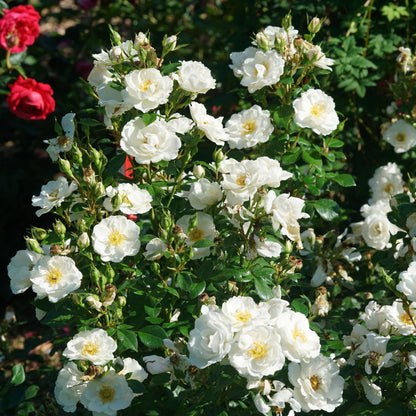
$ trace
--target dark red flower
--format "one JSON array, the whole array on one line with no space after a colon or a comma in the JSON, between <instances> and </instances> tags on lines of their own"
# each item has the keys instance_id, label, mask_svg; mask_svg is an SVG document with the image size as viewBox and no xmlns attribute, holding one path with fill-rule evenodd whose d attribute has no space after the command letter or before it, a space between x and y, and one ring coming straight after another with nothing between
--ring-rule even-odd
<instances>
[{"instance_id":1,"label":"dark red flower","mask_svg":"<svg viewBox=\"0 0 416 416\"><path fill-rule=\"evenodd\" d=\"M11 91L7 98L7 103L11 112L22 119L31 120L37 120L46 119L47 115L48 115L55 110L55 101L52 96L53 95L53 91L50 85L38 82L36 80L29 78L25 79L21 76L19 76L15 83L9 86Z\"/></svg>"},{"instance_id":2,"label":"dark red flower","mask_svg":"<svg viewBox=\"0 0 416 416\"><path fill-rule=\"evenodd\" d=\"M41 17L37 11L30 5L22 5L9 9L3 9L4 15L0 20L0 45L3 49L8 50L12 53L16 53L23 52L27 46L32 45L40 33L39 21Z\"/></svg>"}]
</instances>

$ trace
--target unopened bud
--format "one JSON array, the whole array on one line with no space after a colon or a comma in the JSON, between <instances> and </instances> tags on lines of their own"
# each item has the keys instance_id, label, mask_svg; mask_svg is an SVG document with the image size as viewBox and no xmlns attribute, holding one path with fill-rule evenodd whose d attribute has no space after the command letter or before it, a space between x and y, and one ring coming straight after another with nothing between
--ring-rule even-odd
<instances>
[{"instance_id":1,"label":"unopened bud","mask_svg":"<svg viewBox=\"0 0 416 416\"><path fill-rule=\"evenodd\" d=\"M174 35L167 37L166 38L166 34L162 42L163 50L163 55L166 55L167 53L172 51L175 50L177 43L177 37L178 36Z\"/></svg>"},{"instance_id":2,"label":"unopened bud","mask_svg":"<svg viewBox=\"0 0 416 416\"><path fill-rule=\"evenodd\" d=\"M160 266L158 262L151 262L150 264L150 268L153 273L157 275L161 274L160 273Z\"/></svg>"},{"instance_id":3,"label":"unopened bud","mask_svg":"<svg viewBox=\"0 0 416 416\"><path fill-rule=\"evenodd\" d=\"M126 305L127 301L125 296L118 296L116 300L118 306L122 308Z\"/></svg>"},{"instance_id":4,"label":"unopened bud","mask_svg":"<svg viewBox=\"0 0 416 416\"><path fill-rule=\"evenodd\" d=\"M199 179L203 178L205 175L205 169L200 165L195 165L193 169L193 173L196 178Z\"/></svg>"},{"instance_id":5,"label":"unopened bud","mask_svg":"<svg viewBox=\"0 0 416 416\"><path fill-rule=\"evenodd\" d=\"M105 188L103 183L102 182L98 182L95 186L95 188L94 190L97 197L100 197L104 195L105 193Z\"/></svg>"},{"instance_id":6,"label":"unopened bud","mask_svg":"<svg viewBox=\"0 0 416 416\"><path fill-rule=\"evenodd\" d=\"M99 299L97 295L89 295L88 297L87 295L86 301L91 307L98 311L101 311L101 308L102 304Z\"/></svg>"},{"instance_id":7,"label":"unopened bud","mask_svg":"<svg viewBox=\"0 0 416 416\"><path fill-rule=\"evenodd\" d=\"M79 165L82 165L83 159L82 151L79 148L76 144L73 144L71 151L73 159L74 162Z\"/></svg>"},{"instance_id":8,"label":"unopened bud","mask_svg":"<svg viewBox=\"0 0 416 416\"><path fill-rule=\"evenodd\" d=\"M116 46L112 48L109 54L110 59L118 61L121 57L123 52L121 47L120 46Z\"/></svg>"},{"instance_id":9,"label":"unopened bud","mask_svg":"<svg viewBox=\"0 0 416 416\"><path fill-rule=\"evenodd\" d=\"M25 237L26 245L28 250L32 251L39 254L44 254L40 246L38 241L36 239L28 237Z\"/></svg>"},{"instance_id":10,"label":"unopened bud","mask_svg":"<svg viewBox=\"0 0 416 416\"><path fill-rule=\"evenodd\" d=\"M84 249L90 246L90 240L89 236L87 232L83 232L79 237L77 243L78 247L82 249Z\"/></svg>"},{"instance_id":11,"label":"unopened bud","mask_svg":"<svg viewBox=\"0 0 416 416\"><path fill-rule=\"evenodd\" d=\"M91 266L90 275L92 281L95 285L99 286L100 284L100 280L101 274L98 269L94 266Z\"/></svg>"},{"instance_id":12,"label":"unopened bud","mask_svg":"<svg viewBox=\"0 0 416 416\"><path fill-rule=\"evenodd\" d=\"M84 181L91 184L95 183L95 172L90 165L89 167L83 169L84 176L83 177Z\"/></svg>"},{"instance_id":13,"label":"unopened bud","mask_svg":"<svg viewBox=\"0 0 416 416\"><path fill-rule=\"evenodd\" d=\"M53 227L54 231L61 237L64 237L66 232L66 228L64 224L58 219L57 219L54 224Z\"/></svg>"},{"instance_id":14,"label":"unopened bud","mask_svg":"<svg viewBox=\"0 0 416 416\"><path fill-rule=\"evenodd\" d=\"M289 12L282 20L282 27L287 33L292 25L292 18L290 10Z\"/></svg>"},{"instance_id":15,"label":"unopened bud","mask_svg":"<svg viewBox=\"0 0 416 416\"><path fill-rule=\"evenodd\" d=\"M77 228L80 232L84 232L88 230L87 224L83 218L79 218L77 222Z\"/></svg>"},{"instance_id":16,"label":"unopened bud","mask_svg":"<svg viewBox=\"0 0 416 416\"><path fill-rule=\"evenodd\" d=\"M46 238L48 234L47 231L42 228L34 227L32 227L31 232L32 230L32 235L37 239L35 240L40 240L40 241Z\"/></svg>"},{"instance_id":17,"label":"unopened bud","mask_svg":"<svg viewBox=\"0 0 416 416\"><path fill-rule=\"evenodd\" d=\"M116 296L116 287L112 284L106 284L105 287L104 296L102 300L102 305L106 307L110 306L114 301Z\"/></svg>"},{"instance_id":18,"label":"unopened bud","mask_svg":"<svg viewBox=\"0 0 416 416\"><path fill-rule=\"evenodd\" d=\"M115 276L115 272L110 263L106 263L105 268L105 273L107 280L107 282L108 284L112 284Z\"/></svg>"},{"instance_id":19,"label":"unopened bud","mask_svg":"<svg viewBox=\"0 0 416 416\"><path fill-rule=\"evenodd\" d=\"M123 202L121 197L119 193L115 193L117 194L111 199L111 204L113 208L114 211L117 211L122 203Z\"/></svg>"},{"instance_id":20,"label":"unopened bud","mask_svg":"<svg viewBox=\"0 0 416 416\"><path fill-rule=\"evenodd\" d=\"M70 162L68 160L58 157L58 162L60 170L64 173L71 178L73 178L73 173L72 171Z\"/></svg>"},{"instance_id":21,"label":"unopened bud","mask_svg":"<svg viewBox=\"0 0 416 416\"><path fill-rule=\"evenodd\" d=\"M149 40L147 36L142 32L139 32L139 34L136 34L134 42L134 46L136 49L140 49L138 48L149 44Z\"/></svg>"},{"instance_id":22,"label":"unopened bud","mask_svg":"<svg viewBox=\"0 0 416 416\"><path fill-rule=\"evenodd\" d=\"M269 50L269 43L268 39L264 33L263 32L259 32L256 36L256 42L259 48L263 49L265 51Z\"/></svg>"},{"instance_id":23,"label":"unopened bud","mask_svg":"<svg viewBox=\"0 0 416 416\"><path fill-rule=\"evenodd\" d=\"M113 45L120 45L121 43L121 38L120 34L116 31L109 25L110 34L110 38Z\"/></svg>"},{"instance_id":24,"label":"unopened bud","mask_svg":"<svg viewBox=\"0 0 416 416\"><path fill-rule=\"evenodd\" d=\"M322 25L323 21L323 20L321 21L318 17L314 17L309 23L308 25L308 29L310 33L314 34L318 33Z\"/></svg>"}]
</instances>

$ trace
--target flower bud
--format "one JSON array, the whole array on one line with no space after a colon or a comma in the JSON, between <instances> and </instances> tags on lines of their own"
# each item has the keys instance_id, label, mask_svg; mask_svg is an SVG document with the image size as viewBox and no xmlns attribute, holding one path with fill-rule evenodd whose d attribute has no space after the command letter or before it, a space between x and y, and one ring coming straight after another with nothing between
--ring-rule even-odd
<instances>
[{"instance_id":1,"label":"flower bud","mask_svg":"<svg viewBox=\"0 0 416 416\"><path fill-rule=\"evenodd\" d=\"M77 242L77 246L82 249L84 249L90 246L90 239L88 233L84 231L79 237Z\"/></svg>"},{"instance_id":2,"label":"flower bud","mask_svg":"<svg viewBox=\"0 0 416 416\"><path fill-rule=\"evenodd\" d=\"M269 49L269 42L266 36L263 32L259 32L256 36L256 42L259 48L263 49L264 51L268 51Z\"/></svg>"},{"instance_id":3,"label":"flower bud","mask_svg":"<svg viewBox=\"0 0 416 416\"><path fill-rule=\"evenodd\" d=\"M170 52L175 50L177 43L177 37L178 36L174 35L167 37L166 38L166 34L162 42L163 50L162 55L165 55Z\"/></svg>"},{"instance_id":4,"label":"flower bud","mask_svg":"<svg viewBox=\"0 0 416 416\"><path fill-rule=\"evenodd\" d=\"M153 273L157 275L161 274L160 273L160 266L158 262L151 262L150 264L150 268Z\"/></svg>"},{"instance_id":5,"label":"flower bud","mask_svg":"<svg viewBox=\"0 0 416 416\"><path fill-rule=\"evenodd\" d=\"M114 301L116 296L116 287L112 284L106 284L105 287L104 296L102 300L102 305L106 307L110 306Z\"/></svg>"},{"instance_id":6,"label":"flower bud","mask_svg":"<svg viewBox=\"0 0 416 416\"><path fill-rule=\"evenodd\" d=\"M205 169L200 165L195 165L193 168L193 173L196 178L199 179L203 178L205 175Z\"/></svg>"},{"instance_id":7,"label":"flower bud","mask_svg":"<svg viewBox=\"0 0 416 416\"><path fill-rule=\"evenodd\" d=\"M142 46L147 45L149 44L149 40L147 36L142 32L139 32L139 34L136 34L134 42L134 47L137 49Z\"/></svg>"},{"instance_id":8,"label":"flower bud","mask_svg":"<svg viewBox=\"0 0 416 416\"><path fill-rule=\"evenodd\" d=\"M79 218L81 219L78 219L77 224L76 222L77 228L80 232L84 232L88 230L88 228L84 219L83 218Z\"/></svg>"},{"instance_id":9,"label":"flower bud","mask_svg":"<svg viewBox=\"0 0 416 416\"><path fill-rule=\"evenodd\" d=\"M58 219L57 219L54 224L53 227L54 231L61 237L64 237L66 232L66 228L64 224Z\"/></svg>"},{"instance_id":10,"label":"flower bud","mask_svg":"<svg viewBox=\"0 0 416 416\"><path fill-rule=\"evenodd\" d=\"M117 194L111 199L111 204L113 208L114 211L117 211L122 203L123 202L121 197L119 193L115 193Z\"/></svg>"},{"instance_id":11,"label":"flower bud","mask_svg":"<svg viewBox=\"0 0 416 416\"><path fill-rule=\"evenodd\" d=\"M105 188L103 183L102 182L98 182L95 186L95 187L94 191L97 197L100 197L104 195L105 193Z\"/></svg>"},{"instance_id":12,"label":"flower bud","mask_svg":"<svg viewBox=\"0 0 416 416\"><path fill-rule=\"evenodd\" d=\"M110 34L110 38L113 45L120 45L121 43L121 38L120 34L116 31L109 25Z\"/></svg>"},{"instance_id":13,"label":"flower bud","mask_svg":"<svg viewBox=\"0 0 416 416\"><path fill-rule=\"evenodd\" d=\"M282 20L282 27L287 33L292 25L292 18L290 10L289 12Z\"/></svg>"},{"instance_id":14,"label":"flower bud","mask_svg":"<svg viewBox=\"0 0 416 416\"><path fill-rule=\"evenodd\" d=\"M107 283L112 284L115 276L115 272L110 263L106 263L105 268L105 274L107 279Z\"/></svg>"},{"instance_id":15,"label":"flower bud","mask_svg":"<svg viewBox=\"0 0 416 416\"><path fill-rule=\"evenodd\" d=\"M221 149L219 149L215 151L213 155L213 158L217 166L221 163L220 162L224 160L225 158L225 156Z\"/></svg>"},{"instance_id":16,"label":"flower bud","mask_svg":"<svg viewBox=\"0 0 416 416\"><path fill-rule=\"evenodd\" d=\"M84 176L83 177L83 178L86 183L95 184L96 180L95 179L95 172L90 165L89 167L83 169Z\"/></svg>"},{"instance_id":17,"label":"flower bud","mask_svg":"<svg viewBox=\"0 0 416 416\"><path fill-rule=\"evenodd\" d=\"M318 17L314 17L309 23L308 25L308 29L310 33L314 34L318 33L321 28L323 21L323 20L321 21Z\"/></svg>"},{"instance_id":18,"label":"flower bud","mask_svg":"<svg viewBox=\"0 0 416 416\"><path fill-rule=\"evenodd\" d=\"M32 251L39 254L44 254L40 246L38 241L36 239L28 237L25 237L26 245L28 250Z\"/></svg>"},{"instance_id":19,"label":"flower bud","mask_svg":"<svg viewBox=\"0 0 416 416\"><path fill-rule=\"evenodd\" d=\"M73 173L71 169L71 165L69 161L65 159L58 157L58 161L59 167L61 171L62 172L71 178L75 177L74 176Z\"/></svg>"},{"instance_id":20,"label":"flower bud","mask_svg":"<svg viewBox=\"0 0 416 416\"><path fill-rule=\"evenodd\" d=\"M118 296L116 299L117 305L122 308L125 306L126 306L127 301L125 296Z\"/></svg>"},{"instance_id":21,"label":"flower bud","mask_svg":"<svg viewBox=\"0 0 416 416\"><path fill-rule=\"evenodd\" d=\"M40 241L46 238L48 234L47 231L42 228L34 227L32 227L31 232L32 230L32 235L34 236L36 240L40 240Z\"/></svg>"},{"instance_id":22,"label":"flower bud","mask_svg":"<svg viewBox=\"0 0 416 416\"><path fill-rule=\"evenodd\" d=\"M98 296L93 294L94 295L91 295L87 296L86 301L92 308L98 311L101 311L101 308L102 304L99 299Z\"/></svg>"},{"instance_id":23,"label":"flower bud","mask_svg":"<svg viewBox=\"0 0 416 416\"><path fill-rule=\"evenodd\" d=\"M74 162L79 165L82 165L83 159L82 151L79 148L76 144L73 144L72 148L71 149L72 157Z\"/></svg>"},{"instance_id":24,"label":"flower bud","mask_svg":"<svg viewBox=\"0 0 416 416\"><path fill-rule=\"evenodd\" d=\"M91 267L90 274L91 279L94 284L98 286L100 285L100 280L101 274L97 268L96 267L92 265Z\"/></svg>"}]
</instances>

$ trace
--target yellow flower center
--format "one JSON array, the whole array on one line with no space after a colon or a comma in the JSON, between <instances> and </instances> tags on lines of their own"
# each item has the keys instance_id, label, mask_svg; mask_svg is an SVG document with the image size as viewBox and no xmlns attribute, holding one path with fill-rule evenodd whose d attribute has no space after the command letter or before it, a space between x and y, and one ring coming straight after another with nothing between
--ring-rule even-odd
<instances>
[{"instance_id":1,"label":"yellow flower center","mask_svg":"<svg viewBox=\"0 0 416 416\"><path fill-rule=\"evenodd\" d=\"M115 391L113 387L104 385L106 386L101 387L101 388L99 392L99 397L102 403L106 403L114 401Z\"/></svg>"},{"instance_id":2,"label":"yellow flower center","mask_svg":"<svg viewBox=\"0 0 416 416\"><path fill-rule=\"evenodd\" d=\"M254 347L248 351L249 355L255 359L263 359L267 354L267 344L262 343L258 342L254 342Z\"/></svg>"},{"instance_id":3,"label":"yellow flower center","mask_svg":"<svg viewBox=\"0 0 416 416\"><path fill-rule=\"evenodd\" d=\"M301 338L300 339L303 343L307 342L307 339L304 333L299 330L300 329L295 328L293 332L292 333L294 339L297 340L297 338Z\"/></svg>"},{"instance_id":4,"label":"yellow flower center","mask_svg":"<svg viewBox=\"0 0 416 416\"><path fill-rule=\"evenodd\" d=\"M85 342L81 351L81 354L85 356L88 355L96 355L99 349L98 345L96 343L92 342Z\"/></svg>"},{"instance_id":5,"label":"yellow flower center","mask_svg":"<svg viewBox=\"0 0 416 416\"><path fill-rule=\"evenodd\" d=\"M396 141L398 142L402 142L406 141L406 136L402 133L400 133L396 135Z\"/></svg>"},{"instance_id":6,"label":"yellow flower center","mask_svg":"<svg viewBox=\"0 0 416 416\"><path fill-rule=\"evenodd\" d=\"M152 85L152 81L150 80L146 80L148 81L143 82L140 86L139 88L144 92L146 92L151 85Z\"/></svg>"},{"instance_id":7,"label":"yellow flower center","mask_svg":"<svg viewBox=\"0 0 416 416\"><path fill-rule=\"evenodd\" d=\"M393 190L393 185L390 183L388 183L383 189L386 193L391 195L392 193L393 195L394 188Z\"/></svg>"},{"instance_id":8,"label":"yellow flower center","mask_svg":"<svg viewBox=\"0 0 416 416\"><path fill-rule=\"evenodd\" d=\"M252 316L250 312L244 311L240 311L236 313L235 312L234 316L236 319L242 322L247 322L250 318L251 320Z\"/></svg>"},{"instance_id":9,"label":"yellow flower center","mask_svg":"<svg viewBox=\"0 0 416 416\"><path fill-rule=\"evenodd\" d=\"M109 234L108 239L110 245L118 246L122 244L125 239L126 238L124 234L120 233L118 230L114 230L116 231L113 231Z\"/></svg>"},{"instance_id":10,"label":"yellow flower center","mask_svg":"<svg viewBox=\"0 0 416 416\"><path fill-rule=\"evenodd\" d=\"M59 146L63 146L67 145L70 141L70 140L67 136L63 135L58 138L57 143Z\"/></svg>"},{"instance_id":11,"label":"yellow flower center","mask_svg":"<svg viewBox=\"0 0 416 416\"><path fill-rule=\"evenodd\" d=\"M320 377L317 375L313 375L309 380L312 388L314 391L318 390L320 386L322 381Z\"/></svg>"},{"instance_id":12,"label":"yellow flower center","mask_svg":"<svg viewBox=\"0 0 416 416\"><path fill-rule=\"evenodd\" d=\"M56 284L60 281L62 277L62 273L59 269L53 268L50 270L49 270L46 276L46 280L51 284Z\"/></svg>"},{"instance_id":13,"label":"yellow flower center","mask_svg":"<svg viewBox=\"0 0 416 416\"><path fill-rule=\"evenodd\" d=\"M325 108L322 104L314 104L312 107L310 113L311 111L312 116L316 117L317 118L321 117L322 114Z\"/></svg>"},{"instance_id":14,"label":"yellow flower center","mask_svg":"<svg viewBox=\"0 0 416 416\"><path fill-rule=\"evenodd\" d=\"M247 175L241 175L237 178L236 183L240 186L245 186L246 183L245 182L247 178Z\"/></svg>"},{"instance_id":15,"label":"yellow flower center","mask_svg":"<svg viewBox=\"0 0 416 416\"><path fill-rule=\"evenodd\" d=\"M189 234L189 239L193 242L195 242L201 240L204 236L204 232L198 228L194 228Z\"/></svg>"},{"instance_id":16,"label":"yellow flower center","mask_svg":"<svg viewBox=\"0 0 416 416\"><path fill-rule=\"evenodd\" d=\"M256 126L255 122L253 120L249 120L241 126L244 131L243 133L245 134L249 134L251 133L255 130Z\"/></svg>"},{"instance_id":17,"label":"yellow flower center","mask_svg":"<svg viewBox=\"0 0 416 416\"><path fill-rule=\"evenodd\" d=\"M412 320L408 313L404 312L403 314L399 316L399 318L404 324L408 325L412 325Z\"/></svg>"}]
</instances>

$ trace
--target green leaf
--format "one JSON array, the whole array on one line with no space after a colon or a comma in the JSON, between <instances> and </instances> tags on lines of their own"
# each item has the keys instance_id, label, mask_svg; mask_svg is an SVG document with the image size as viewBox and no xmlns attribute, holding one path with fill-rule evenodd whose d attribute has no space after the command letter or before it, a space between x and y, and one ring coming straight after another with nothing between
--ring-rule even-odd
<instances>
[{"instance_id":1,"label":"green leaf","mask_svg":"<svg viewBox=\"0 0 416 416\"><path fill-rule=\"evenodd\" d=\"M205 282L196 282L191 285L189 289L189 296L192 300L193 299L199 296L204 291L206 286Z\"/></svg>"},{"instance_id":2,"label":"green leaf","mask_svg":"<svg viewBox=\"0 0 416 416\"><path fill-rule=\"evenodd\" d=\"M126 159L126 155L124 152L115 156L108 162L105 173L109 176L113 176L120 170L124 163Z\"/></svg>"},{"instance_id":3,"label":"green leaf","mask_svg":"<svg viewBox=\"0 0 416 416\"><path fill-rule=\"evenodd\" d=\"M274 297L272 290L267 284L265 280L265 279L254 277L254 282L256 291L260 297L264 300L269 300Z\"/></svg>"},{"instance_id":4,"label":"green leaf","mask_svg":"<svg viewBox=\"0 0 416 416\"><path fill-rule=\"evenodd\" d=\"M157 119L157 115L153 113L146 113L142 115L142 119L145 125L146 126L147 126L152 123Z\"/></svg>"},{"instance_id":5,"label":"green leaf","mask_svg":"<svg viewBox=\"0 0 416 416\"><path fill-rule=\"evenodd\" d=\"M143 393L145 392L145 388L143 384L137 380L133 379L129 379L128 381L127 379L128 386L132 389L133 393Z\"/></svg>"},{"instance_id":6,"label":"green leaf","mask_svg":"<svg viewBox=\"0 0 416 416\"><path fill-rule=\"evenodd\" d=\"M166 332L159 326L147 326L138 331L138 335L142 343L146 346L150 348L159 348L163 346L163 339L167 338Z\"/></svg>"},{"instance_id":7,"label":"green leaf","mask_svg":"<svg viewBox=\"0 0 416 416\"><path fill-rule=\"evenodd\" d=\"M408 336L392 336L388 341L386 352L390 352L398 350L403 346L410 341L412 337Z\"/></svg>"},{"instance_id":8,"label":"green leaf","mask_svg":"<svg viewBox=\"0 0 416 416\"><path fill-rule=\"evenodd\" d=\"M1 0L0 1L0 8L1 10L8 9L8 5L5 1Z\"/></svg>"},{"instance_id":9,"label":"green leaf","mask_svg":"<svg viewBox=\"0 0 416 416\"><path fill-rule=\"evenodd\" d=\"M211 247L215 245L214 242L208 239L202 239L197 241L191 246L195 248Z\"/></svg>"},{"instance_id":10,"label":"green leaf","mask_svg":"<svg viewBox=\"0 0 416 416\"><path fill-rule=\"evenodd\" d=\"M307 305L306 306L302 299L296 299L292 301L291 306L296 312L299 312L305 315L306 316L308 316L309 312L309 309Z\"/></svg>"},{"instance_id":11,"label":"green leaf","mask_svg":"<svg viewBox=\"0 0 416 416\"><path fill-rule=\"evenodd\" d=\"M34 398L37 394L40 388L39 386L35 385L30 385L25 391L25 400L28 400Z\"/></svg>"},{"instance_id":12,"label":"green leaf","mask_svg":"<svg viewBox=\"0 0 416 416\"><path fill-rule=\"evenodd\" d=\"M336 174L332 179L340 185L344 187L349 187L356 186L356 184L353 177L349 174Z\"/></svg>"},{"instance_id":13,"label":"green leaf","mask_svg":"<svg viewBox=\"0 0 416 416\"><path fill-rule=\"evenodd\" d=\"M320 170L322 169L322 161L321 157L317 151L313 150L311 151L303 151L302 154L302 159L307 163L312 165L316 167Z\"/></svg>"},{"instance_id":14,"label":"green leaf","mask_svg":"<svg viewBox=\"0 0 416 416\"><path fill-rule=\"evenodd\" d=\"M79 120L79 124L86 126L93 127L98 126L102 126L102 123L99 121L94 119L88 118L83 118Z\"/></svg>"},{"instance_id":15,"label":"green leaf","mask_svg":"<svg viewBox=\"0 0 416 416\"><path fill-rule=\"evenodd\" d=\"M321 199L319 200L313 201L311 202L317 212L324 220L329 221L333 220L335 218L339 215L339 207L337 203L335 201L327 199Z\"/></svg>"},{"instance_id":16,"label":"green leaf","mask_svg":"<svg viewBox=\"0 0 416 416\"><path fill-rule=\"evenodd\" d=\"M15 386L19 385L23 383L25 379L25 372L22 364L19 363L12 367L12 376L10 382L11 384Z\"/></svg>"},{"instance_id":17,"label":"green leaf","mask_svg":"<svg viewBox=\"0 0 416 416\"><path fill-rule=\"evenodd\" d=\"M121 352L130 349L134 351L138 351L138 342L136 334L132 331L128 329L117 329L116 334L117 334L118 342L119 340L118 346Z\"/></svg>"}]
</instances>

